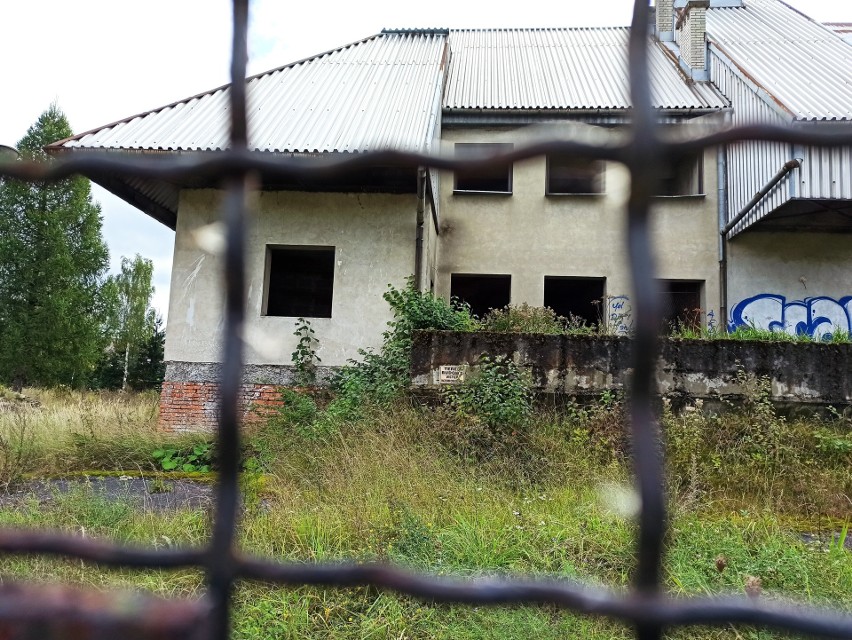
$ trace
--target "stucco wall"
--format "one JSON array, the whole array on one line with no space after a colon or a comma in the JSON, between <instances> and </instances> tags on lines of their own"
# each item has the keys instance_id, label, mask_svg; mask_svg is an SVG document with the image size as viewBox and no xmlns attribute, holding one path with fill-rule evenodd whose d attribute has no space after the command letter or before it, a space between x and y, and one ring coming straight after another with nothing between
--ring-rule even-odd
<instances>
[{"instance_id":1,"label":"stucco wall","mask_svg":"<svg viewBox=\"0 0 852 640\"><path fill-rule=\"evenodd\" d=\"M781 403L852 406L852 346L845 344L755 342L728 340L705 341L663 339L656 369L656 385L661 394L672 398L737 399L749 392L742 374L769 377L771 398ZM508 357L531 371L534 384L539 391L577 396L598 394L607 390L624 391L629 380L633 340L624 337L436 332L415 333L412 355L412 381L415 388L436 391L442 387L442 367L458 368L476 366L483 355Z\"/></svg>"},{"instance_id":2,"label":"stucco wall","mask_svg":"<svg viewBox=\"0 0 852 640\"><path fill-rule=\"evenodd\" d=\"M324 366L339 366L357 355L358 348L378 347L391 312L382 297L389 284L400 287L414 270L416 215L415 195L360 194L323 194L292 192L263 192L257 199L256 212L249 224L246 247L247 283L246 363L254 364L289 364L298 339L293 336L296 318L262 316L266 245L335 246L335 257L332 317L310 319L319 342L318 354ZM169 361L196 362L218 362L221 330L223 323L220 264L217 258L198 249L193 238L193 232L217 220L220 192L209 190L183 191L177 223L165 359Z\"/></svg>"},{"instance_id":3,"label":"stucco wall","mask_svg":"<svg viewBox=\"0 0 852 640\"><path fill-rule=\"evenodd\" d=\"M607 163L604 181L604 194L545 196L546 159L541 157L514 164L512 195L453 194L454 181L451 172L442 175L441 198L442 229L437 293L449 297L451 273L486 273L511 274L511 302L541 306L544 298L544 276L606 277L606 296L631 296L630 275L627 263L623 207L629 193L629 174L623 165ZM716 163L715 150L708 150L704 157L703 196L657 198L654 204L653 239L657 255L658 278L703 281L702 308L717 316L719 304ZM521 130L501 129L445 129L444 140L450 150L455 142L515 142Z\"/></svg>"},{"instance_id":4,"label":"stucco wall","mask_svg":"<svg viewBox=\"0 0 852 640\"><path fill-rule=\"evenodd\" d=\"M783 329L791 333L803 332L819 336L832 331L832 325L852 333L852 236L845 234L826 234L803 232L746 232L735 237L729 244L729 301L731 325L753 324L761 328Z\"/></svg>"}]
</instances>

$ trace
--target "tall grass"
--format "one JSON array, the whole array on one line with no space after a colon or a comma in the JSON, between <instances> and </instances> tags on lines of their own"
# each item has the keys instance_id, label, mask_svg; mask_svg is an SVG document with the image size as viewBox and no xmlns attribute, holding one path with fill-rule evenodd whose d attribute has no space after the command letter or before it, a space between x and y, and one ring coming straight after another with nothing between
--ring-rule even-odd
<instances>
[{"instance_id":1,"label":"tall grass","mask_svg":"<svg viewBox=\"0 0 852 640\"><path fill-rule=\"evenodd\" d=\"M622 496L630 494L630 475L620 402L609 396L590 406L571 405L559 413L536 412L526 429L497 440L483 438L476 420L443 408L422 408L399 403L388 409L365 407L361 419L320 435L289 428L282 420L245 429L246 455L261 459L264 477L246 483L239 543L244 551L286 561L336 561L392 562L437 574L474 576L527 575L575 579L615 589L627 588L635 565L634 524ZM852 610L852 554L832 539L848 514L851 425L847 419L788 421L775 414L758 381L754 381L744 408L716 416L695 405L678 415L667 409L662 419L667 441L673 519L665 586L674 596L744 592L747 581L759 579L763 598L790 598ZM371 589L272 588L268 585L242 584L236 594L235 637L414 638L631 637L629 629L604 620L583 618L548 607L475 608L427 603ZM25 410L39 455L29 468L43 472L92 465L94 450L104 467L136 469L163 437L156 432L156 401L151 397L43 395L38 405ZM208 513L185 509L156 513L139 508L129 499L106 500L85 485L42 502L34 497L0 509L0 526L59 529L70 533L156 547L202 545L211 534ZM81 562L29 557L0 559L0 579L62 580L98 588L142 588L164 596L199 597L204 584L199 571L106 571ZM682 630L673 638L777 637L773 634L723 628Z\"/></svg>"},{"instance_id":2,"label":"tall grass","mask_svg":"<svg viewBox=\"0 0 852 640\"><path fill-rule=\"evenodd\" d=\"M23 474L53 475L77 471L116 470L152 470L156 467L150 453L163 442L191 443L201 440L206 436L192 435L172 436L157 431L158 397L155 393L131 393L28 389L22 397L6 400L0 408L0 489L21 478Z\"/></svg>"}]
</instances>

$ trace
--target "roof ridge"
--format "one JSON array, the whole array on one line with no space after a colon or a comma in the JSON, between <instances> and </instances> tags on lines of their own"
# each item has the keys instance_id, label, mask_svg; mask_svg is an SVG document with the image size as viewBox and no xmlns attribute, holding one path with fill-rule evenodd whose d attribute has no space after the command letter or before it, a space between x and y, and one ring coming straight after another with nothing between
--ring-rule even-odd
<instances>
[{"instance_id":1,"label":"roof ridge","mask_svg":"<svg viewBox=\"0 0 852 640\"><path fill-rule=\"evenodd\" d=\"M576 26L554 27L485 27L449 28L450 35L454 32L471 32L514 31L594 31L617 30L629 30L631 26L627 25L618 26L614 25L606 26Z\"/></svg>"}]
</instances>

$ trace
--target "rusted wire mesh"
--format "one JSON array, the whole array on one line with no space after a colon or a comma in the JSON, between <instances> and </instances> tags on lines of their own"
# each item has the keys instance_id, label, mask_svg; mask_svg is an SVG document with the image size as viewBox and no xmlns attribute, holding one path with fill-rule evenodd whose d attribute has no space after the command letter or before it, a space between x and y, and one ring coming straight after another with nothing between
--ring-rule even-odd
<instances>
[{"instance_id":1,"label":"rusted wire mesh","mask_svg":"<svg viewBox=\"0 0 852 640\"><path fill-rule=\"evenodd\" d=\"M246 84L248 0L234 0L230 105L231 123L230 149L205 158L161 160L93 153L48 165L19 162L0 166L0 175L29 180L56 180L78 173L93 178L118 175L166 179L201 178L221 180L226 192L222 214L227 236L224 265L226 309L218 447L220 463L212 538L206 548L183 550L147 550L52 534L15 531L0 531L0 553L57 555L112 566L143 568L204 568L207 591L202 601L186 602L112 598L107 595L25 585L0 588L0 638L66 637L107 638L202 637L224 639L229 636L233 586L238 579L259 580L283 585L372 586L433 601L475 604L553 604L575 612L607 616L632 625L639 639L661 638L667 628L690 625L751 624L824 637L852 638L852 618L833 611L808 609L743 598L669 598L660 585L667 527L660 432L653 402L660 305L654 278L654 259L650 242L650 204L663 164L707 147L746 139L829 146L852 146L852 134L828 125L801 129L757 125L717 130L689 140L667 141L660 135L651 101L647 49L648 1L635 1L629 49L632 110L629 136L622 142L606 146L562 140L516 146L511 152L488 158L461 161L451 157L395 152L365 153L344 161L330 161L307 169L303 163L251 153L247 149ZM240 439L237 407L242 364L244 309L244 224L250 175L318 178L373 164L452 169L484 167L556 152L625 163L633 178L627 209L629 259L632 275L635 326L633 376L629 393L629 420L636 488L641 501L637 546L638 565L631 590L624 595L567 581L535 581L524 579L459 580L422 575L383 565L287 564L242 555L234 544L238 523L238 486Z\"/></svg>"}]
</instances>

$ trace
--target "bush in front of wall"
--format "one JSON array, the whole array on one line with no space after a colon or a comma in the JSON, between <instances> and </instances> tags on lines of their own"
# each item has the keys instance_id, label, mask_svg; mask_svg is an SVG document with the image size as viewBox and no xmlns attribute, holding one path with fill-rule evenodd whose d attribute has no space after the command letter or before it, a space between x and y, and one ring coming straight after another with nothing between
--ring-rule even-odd
<instances>
[{"instance_id":1,"label":"bush in front of wall","mask_svg":"<svg viewBox=\"0 0 852 640\"><path fill-rule=\"evenodd\" d=\"M480 361L477 369L462 384L446 389L444 397L451 408L460 416L477 418L493 433L513 433L524 429L529 422L532 412L532 381L530 373L505 356L490 357L484 356Z\"/></svg>"},{"instance_id":2,"label":"bush in front of wall","mask_svg":"<svg viewBox=\"0 0 852 640\"><path fill-rule=\"evenodd\" d=\"M482 319L482 329L486 331L509 333L526 333L554 335L563 333L565 329L565 321L549 307L537 307L524 303L519 305L507 305L503 308L490 310Z\"/></svg>"},{"instance_id":3,"label":"bush in front of wall","mask_svg":"<svg viewBox=\"0 0 852 640\"><path fill-rule=\"evenodd\" d=\"M383 335L383 343L379 352L361 350L361 362L352 361L338 372L332 381L332 388L337 395L327 408L324 417L333 421L357 419L361 414L361 408L367 403L385 406L399 397L410 385L411 350L414 331L428 329L454 331L471 331L479 327L467 306L436 297L430 292L422 292L416 289L413 279L409 277L405 287L398 289L390 285L383 297L390 306L394 316Z\"/></svg>"}]
</instances>

